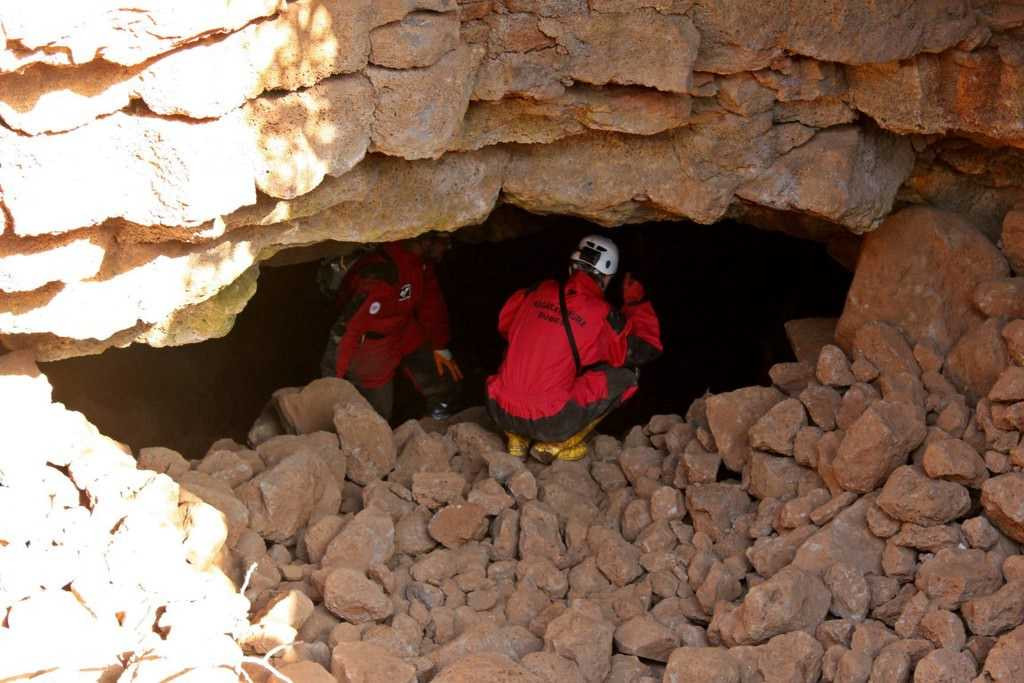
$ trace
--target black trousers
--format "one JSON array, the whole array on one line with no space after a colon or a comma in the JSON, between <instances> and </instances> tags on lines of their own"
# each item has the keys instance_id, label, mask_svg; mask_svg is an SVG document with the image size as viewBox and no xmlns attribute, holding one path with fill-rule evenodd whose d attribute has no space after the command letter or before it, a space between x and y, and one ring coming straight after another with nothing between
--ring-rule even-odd
<instances>
[{"instance_id":1,"label":"black trousers","mask_svg":"<svg viewBox=\"0 0 1024 683\"><path fill-rule=\"evenodd\" d=\"M608 392L606 397L590 403L582 404L570 399L558 413L546 417L533 419L514 415L505 411L496 401L488 396L487 407L493 420L503 431L516 433L534 440L546 442L557 442L564 441L578 432L589 423L616 408L636 391L638 377L636 369L623 367L600 366L592 369L606 374Z\"/></svg>"}]
</instances>

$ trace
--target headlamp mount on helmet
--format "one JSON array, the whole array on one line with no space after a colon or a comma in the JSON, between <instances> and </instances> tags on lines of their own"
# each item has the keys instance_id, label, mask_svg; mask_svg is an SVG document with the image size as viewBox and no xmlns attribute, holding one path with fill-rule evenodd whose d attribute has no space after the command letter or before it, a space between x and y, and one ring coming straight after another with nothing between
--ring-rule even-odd
<instances>
[{"instance_id":1,"label":"headlamp mount on helmet","mask_svg":"<svg viewBox=\"0 0 1024 683\"><path fill-rule=\"evenodd\" d=\"M571 259L575 266L598 275L612 276L617 272L619 258L618 249L614 243L609 239L599 235L588 235L579 242L577 249L572 255Z\"/></svg>"}]
</instances>

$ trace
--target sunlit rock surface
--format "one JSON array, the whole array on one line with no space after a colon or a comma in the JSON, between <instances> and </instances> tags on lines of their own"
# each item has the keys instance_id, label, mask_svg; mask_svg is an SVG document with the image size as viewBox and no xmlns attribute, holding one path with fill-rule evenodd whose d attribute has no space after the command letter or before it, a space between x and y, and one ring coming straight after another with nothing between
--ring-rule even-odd
<instances>
[{"instance_id":1,"label":"sunlit rock surface","mask_svg":"<svg viewBox=\"0 0 1024 683\"><path fill-rule=\"evenodd\" d=\"M51 2L16 2L0 11L0 339L11 348L33 347L43 360L99 351L114 344L194 342L229 330L235 306L208 306L192 333L172 333L202 305L280 249L328 240L376 241L478 223L503 201L535 212L577 215L607 226L643 221L688 219L707 225L728 216L838 245L838 235L871 233L899 205L924 204L955 212L996 241L1006 213L1024 199L1020 31L1024 18L1019 5L1009 1L855 2L835 6L806 0L759 3L711 0L248 0L225 4L190 2L169 11L161 3Z\"/></svg>"}]
</instances>

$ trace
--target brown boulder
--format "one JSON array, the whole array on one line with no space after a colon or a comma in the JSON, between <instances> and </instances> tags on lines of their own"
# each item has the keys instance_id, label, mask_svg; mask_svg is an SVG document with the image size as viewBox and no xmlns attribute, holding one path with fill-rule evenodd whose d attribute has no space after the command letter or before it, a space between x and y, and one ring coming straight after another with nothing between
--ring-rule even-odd
<instances>
[{"instance_id":1,"label":"brown boulder","mask_svg":"<svg viewBox=\"0 0 1024 683\"><path fill-rule=\"evenodd\" d=\"M922 442L926 435L926 428L923 411L904 403L884 401L876 401L867 408L845 434L832 465L832 469L839 484L845 489L857 492L869 492L880 486L894 469L904 463L908 454Z\"/></svg>"},{"instance_id":2,"label":"brown boulder","mask_svg":"<svg viewBox=\"0 0 1024 683\"><path fill-rule=\"evenodd\" d=\"M989 595L997 591L1002 586L1002 574L999 566L988 559L983 551L975 549L946 548L940 551L920 565L915 578L916 586L941 607L952 610L957 608L965 601Z\"/></svg>"},{"instance_id":3,"label":"brown boulder","mask_svg":"<svg viewBox=\"0 0 1024 683\"><path fill-rule=\"evenodd\" d=\"M858 383L848 389L839 405L839 410L836 414L836 423L840 429L849 429L864 412L868 405L880 398L878 390L869 384Z\"/></svg>"},{"instance_id":4,"label":"brown boulder","mask_svg":"<svg viewBox=\"0 0 1024 683\"><path fill-rule=\"evenodd\" d=\"M968 653L944 648L940 648L931 652L920 661L914 671L913 683L958 683L971 681L977 673L974 661Z\"/></svg>"},{"instance_id":5,"label":"brown boulder","mask_svg":"<svg viewBox=\"0 0 1024 683\"><path fill-rule=\"evenodd\" d=\"M382 478L394 468L396 460L396 450L391 430L386 420L366 404L362 404L352 401L335 406L333 417L334 428L338 435L341 448L348 461L348 477L362 486Z\"/></svg>"},{"instance_id":6,"label":"brown boulder","mask_svg":"<svg viewBox=\"0 0 1024 683\"><path fill-rule=\"evenodd\" d=\"M743 670L739 661L726 648L716 647L683 647L675 650L670 656L663 679L665 683L741 683Z\"/></svg>"},{"instance_id":7,"label":"brown boulder","mask_svg":"<svg viewBox=\"0 0 1024 683\"><path fill-rule=\"evenodd\" d=\"M944 479L970 486L978 486L989 476L985 462L974 447L959 439L945 439L930 443L925 449L921 462L925 472L929 477Z\"/></svg>"},{"instance_id":8,"label":"brown boulder","mask_svg":"<svg viewBox=\"0 0 1024 683\"><path fill-rule=\"evenodd\" d=\"M885 543L872 534L868 527L867 512L873 503L873 496L864 496L841 512L830 522L806 541L799 549L794 559L794 566L819 575L826 571L832 564L840 563L856 569L865 576L882 574L881 558Z\"/></svg>"},{"instance_id":9,"label":"brown boulder","mask_svg":"<svg viewBox=\"0 0 1024 683\"><path fill-rule=\"evenodd\" d=\"M522 667L538 676L541 680L556 683L583 683L577 665L572 661L550 652L534 652L523 657L520 663Z\"/></svg>"},{"instance_id":10,"label":"brown boulder","mask_svg":"<svg viewBox=\"0 0 1024 683\"><path fill-rule=\"evenodd\" d=\"M276 410L287 430L293 434L307 434L319 431L334 431L334 407L343 404L353 404L366 408L371 406L351 383L344 379L332 377L323 377L312 382L296 392L276 393L274 397Z\"/></svg>"},{"instance_id":11,"label":"brown boulder","mask_svg":"<svg viewBox=\"0 0 1024 683\"><path fill-rule=\"evenodd\" d=\"M1000 373L994 384L988 393L988 398L993 401L1016 402L1024 400L1024 367L1014 366L1009 366Z\"/></svg>"},{"instance_id":12,"label":"brown boulder","mask_svg":"<svg viewBox=\"0 0 1024 683\"><path fill-rule=\"evenodd\" d=\"M413 683L417 680L415 667L394 656L385 647L367 642L340 642L333 649L331 655L331 671L338 681L347 681L351 683Z\"/></svg>"},{"instance_id":13,"label":"brown boulder","mask_svg":"<svg viewBox=\"0 0 1024 683\"><path fill-rule=\"evenodd\" d=\"M757 666L766 683L771 682L813 683L818 680L821 673L824 650L821 644L806 632L798 631L774 637L767 643L757 648Z\"/></svg>"},{"instance_id":14,"label":"brown boulder","mask_svg":"<svg viewBox=\"0 0 1024 683\"><path fill-rule=\"evenodd\" d=\"M999 250L978 230L957 215L923 207L913 207L894 213L864 239L856 271L836 333L840 345L848 349L852 348L857 330L870 321L882 320L898 326L914 341L928 341L941 352L947 351L967 330L984 320L973 307L972 297L978 283L1007 275L1009 267ZM884 373L887 369L866 354Z\"/></svg>"},{"instance_id":15,"label":"brown boulder","mask_svg":"<svg viewBox=\"0 0 1024 683\"><path fill-rule=\"evenodd\" d=\"M808 524L782 534L759 538L755 541L754 545L746 550L746 556L758 574L768 579L784 567L792 562L798 550L808 538L819 531L815 526Z\"/></svg>"},{"instance_id":16,"label":"brown boulder","mask_svg":"<svg viewBox=\"0 0 1024 683\"><path fill-rule=\"evenodd\" d=\"M829 609L831 598L829 591L817 576L790 566L750 590L739 607L725 618L721 627L723 640L730 645L760 644L775 636L795 630L813 629L823 620Z\"/></svg>"},{"instance_id":17,"label":"brown boulder","mask_svg":"<svg viewBox=\"0 0 1024 683\"><path fill-rule=\"evenodd\" d=\"M750 456L749 430L769 409L786 397L775 387L747 387L735 391L714 395L706 399L708 423L726 467L736 472L740 472Z\"/></svg>"},{"instance_id":18,"label":"brown boulder","mask_svg":"<svg viewBox=\"0 0 1024 683\"><path fill-rule=\"evenodd\" d=\"M830 611L839 618L862 620L867 613L871 599L870 589L863 575L857 569L838 563L828 569L822 577L826 586L832 594Z\"/></svg>"},{"instance_id":19,"label":"brown boulder","mask_svg":"<svg viewBox=\"0 0 1024 683\"><path fill-rule=\"evenodd\" d=\"M929 478L914 467L904 466L899 468L890 476L877 500L878 506L890 516L898 520L924 526L944 524L961 516L967 512L971 503L967 489L957 483Z\"/></svg>"},{"instance_id":20,"label":"brown boulder","mask_svg":"<svg viewBox=\"0 0 1024 683\"><path fill-rule=\"evenodd\" d=\"M364 572L372 566L388 563L395 551L395 527L390 516L380 510L371 507L356 514L341 531L334 536L326 546L321 561L324 567L342 566Z\"/></svg>"},{"instance_id":21,"label":"brown boulder","mask_svg":"<svg viewBox=\"0 0 1024 683\"><path fill-rule=\"evenodd\" d=\"M290 680L294 683L336 683L337 679L318 662L307 660L303 660L282 665L279 670L287 679L271 676L267 683L281 683L285 680Z\"/></svg>"},{"instance_id":22,"label":"brown boulder","mask_svg":"<svg viewBox=\"0 0 1024 683\"><path fill-rule=\"evenodd\" d=\"M542 643L540 639L525 628L517 625L497 627L493 623L481 622L468 628L455 639L429 654L437 668L443 669L470 655L487 654L499 655L518 662L525 654L542 650Z\"/></svg>"},{"instance_id":23,"label":"brown boulder","mask_svg":"<svg viewBox=\"0 0 1024 683\"><path fill-rule=\"evenodd\" d=\"M840 347L830 344L823 347L817 360L816 371L816 376L820 384L837 387L846 387L855 383L856 379L851 370L850 362Z\"/></svg>"},{"instance_id":24,"label":"brown boulder","mask_svg":"<svg viewBox=\"0 0 1024 683\"><path fill-rule=\"evenodd\" d=\"M545 645L547 649L575 662L583 678L590 683L597 683L604 680L610 670L610 661L613 649L614 626L604 620L599 608L592 604L571 607L549 623L544 636Z\"/></svg>"},{"instance_id":25,"label":"brown boulder","mask_svg":"<svg viewBox=\"0 0 1024 683\"><path fill-rule=\"evenodd\" d=\"M486 512L482 506L474 503L463 503L445 506L434 515L428 526L428 530L431 536L447 548L455 548L471 540L481 540L487 532L488 526Z\"/></svg>"},{"instance_id":26,"label":"brown boulder","mask_svg":"<svg viewBox=\"0 0 1024 683\"><path fill-rule=\"evenodd\" d=\"M811 383L799 394L798 398L806 409L811 421L822 430L829 431L835 428L837 415L841 406L842 398L834 387Z\"/></svg>"},{"instance_id":27,"label":"brown boulder","mask_svg":"<svg viewBox=\"0 0 1024 683\"><path fill-rule=\"evenodd\" d=\"M1024 320L1019 319L1008 322L1002 329L1001 334L1010 357L1016 365L1024 365Z\"/></svg>"},{"instance_id":28,"label":"brown boulder","mask_svg":"<svg viewBox=\"0 0 1024 683\"><path fill-rule=\"evenodd\" d=\"M421 471L412 474L412 493L415 500L422 505L431 509L436 509L447 503L454 503L461 500L466 486L465 478L461 474L451 471Z\"/></svg>"},{"instance_id":29,"label":"brown boulder","mask_svg":"<svg viewBox=\"0 0 1024 683\"><path fill-rule=\"evenodd\" d=\"M616 586L621 587L628 584L641 575L642 569L639 561L641 554L641 549L627 542L617 533L613 530L600 527L593 527L588 534L588 541L595 554L598 569Z\"/></svg>"},{"instance_id":30,"label":"brown boulder","mask_svg":"<svg viewBox=\"0 0 1024 683\"><path fill-rule=\"evenodd\" d=\"M870 320L856 330L852 342L854 357L866 359L882 375L906 372L916 376L921 373L911 347L899 326L879 320Z\"/></svg>"},{"instance_id":31,"label":"brown boulder","mask_svg":"<svg viewBox=\"0 0 1024 683\"><path fill-rule=\"evenodd\" d=\"M401 447L396 463L395 469L388 475L388 480L396 482L408 489L412 489L414 475L419 472L444 472L450 469L448 465L454 450L454 444L440 434L420 432L411 436Z\"/></svg>"},{"instance_id":32,"label":"brown boulder","mask_svg":"<svg viewBox=\"0 0 1024 683\"><path fill-rule=\"evenodd\" d=\"M962 603L961 612L972 634L985 636L994 636L1020 625L1024 620L1024 581L1019 579L1010 581L997 591L987 596L972 599Z\"/></svg>"},{"instance_id":33,"label":"brown boulder","mask_svg":"<svg viewBox=\"0 0 1024 683\"><path fill-rule=\"evenodd\" d=\"M1024 679L1024 626L1020 626L999 638L986 657L983 669L986 682L999 683L1015 683Z\"/></svg>"},{"instance_id":34,"label":"brown boulder","mask_svg":"<svg viewBox=\"0 0 1024 683\"><path fill-rule=\"evenodd\" d=\"M671 653L679 644L679 638L670 630L649 616L644 615L635 617L619 625L614 634L614 643L620 653L629 654L656 661L667 662Z\"/></svg>"},{"instance_id":35,"label":"brown boulder","mask_svg":"<svg viewBox=\"0 0 1024 683\"><path fill-rule=\"evenodd\" d=\"M308 522L316 504L324 493L327 479L334 480L327 466L318 456L305 452L299 452L237 488L237 495L249 510L249 525L267 540L280 542L293 538Z\"/></svg>"},{"instance_id":36,"label":"brown boulder","mask_svg":"<svg viewBox=\"0 0 1024 683\"><path fill-rule=\"evenodd\" d=\"M557 515L546 505L537 501L530 501L522 506L520 515L518 547L520 557L524 559L537 556L545 557L561 569L569 566L570 562L565 544L562 538Z\"/></svg>"},{"instance_id":37,"label":"brown boulder","mask_svg":"<svg viewBox=\"0 0 1024 683\"><path fill-rule=\"evenodd\" d=\"M329 571L324 580L323 591L324 606L334 614L349 622L357 624L381 620L391 615L393 611L393 605L378 584L370 580L361 572L344 567L340 567Z\"/></svg>"},{"instance_id":38,"label":"brown boulder","mask_svg":"<svg viewBox=\"0 0 1024 683\"><path fill-rule=\"evenodd\" d=\"M992 478L985 482L982 487L981 503L990 520L1004 533L1011 538L1024 544L1024 473L1014 472Z\"/></svg>"},{"instance_id":39,"label":"brown boulder","mask_svg":"<svg viewBox=\"0 0 1024 683\"><path fill-rule=\"evenodd\" d=\"M687 487L685 497L687 508L692 519L694 528L707 534L714 540L718 541L731 531L735 521L752 510L752 500L738 485L722 483L691 485Z\"/></svg>"},{"instance_id":40,"label":"brown boulder","mask_svg":"<svg viewBox=\"0 0 1024 683\"><path fill-rule=\"evenodd\" d=\"M748 467L749 477L749 491L755 498L762 499L773 498L781 500L789 500L796 497L801 483L812 472L796 463L791 457L778 457L758 451L753 451Z\"/></svg>"},{"instance_id":41,"label":"brown boulder","mask_svg":"<svg viewBox=\"0 0 1024 683\"><path fill-rule=\"evenodd\" d=\"M987 395L1000 374L1009 363L1009 357L1000 332L1003 323L997 319L988 319L962 336L949 353L947 358L946 371L953 384L973 402Z\"/></svg>"},{"instance_id":42,"label":"brown boulder","mask_svg":"<svg viewBox=\"0 0 1024 683\"><path fill-rule=\"evenodd\" d=\"M803 406L798 399L788 398L774 405L761 417L755 423L749 431L749 443L755 449L765 450L785 455L793 455L795 437L798 431L807 424L806 413Z\"/></svg>"},{"instance_id":43,"label":"brown boulder","mask_svg":"<svg viewBox=\"0 0 1024 683\"><path fill-rule=\"evenodd\" d=\"M798 395L815 377L815 371L812 364L804 362L775 363L769 370L769 376L773 384L790 396Z\"/></svg>"},{"instance_id":44,"label":"brown boulder","mask_svg":"<svg viewBox=\"0 0 1024 683\"><path fill-rule=\"evenodd\" d=\"M981 282L974 291L974 302L978 309L988 317L1019 318L1024 317L1024 277L1007 277Z\"/></svg>"},{"instance_id":45,"label":"brown boulder","mask_svg":"<svg viewBox=\"0 0 1024 683\"><path fill-rule=\"evenodd\" d=\"M480 653L467 655L444 668L431 680L436 683L545 683L545 678L530 671L504 655L492 653Z\"/></svg>"}]
</instances>

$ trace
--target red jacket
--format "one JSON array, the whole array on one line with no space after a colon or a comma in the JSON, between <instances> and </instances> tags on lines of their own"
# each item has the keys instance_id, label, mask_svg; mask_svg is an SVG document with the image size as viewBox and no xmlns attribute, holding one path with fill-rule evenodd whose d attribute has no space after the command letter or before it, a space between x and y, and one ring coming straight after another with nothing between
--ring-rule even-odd
<instances>
[{"instance_id":1,"label":"red jacket","mask_svg":"<svg viewBox=\"0 0 1024 683\"><path fill-rule=\"evenodd\" d=\"M336 374L341 377L345 376L353 355L365 337L385 341L384 345L399 357L412 352L428 341L434 349L446 348L449 341L449 326L447 309L432 265L408 250L400 243L388 243L361 257L344 277L337 299L344 328L338 347Z\"/></svg>"},{"instance_id":2,"label":"red jacket","mask_svg":"<svg viewBox=\"0 0 1024 683\"><path fill-rule=\"evenodd\" d=\"M577 377L575 363L560 312L558 282L549 279L531 290L519 290L510 297L499 314L499 332L509 341L509 348L497 374L490 377L487 383L488 395L510 414L529 419L548 417L559 412L571 398L584 405L606 398L608 394L604 372L585 372L588 366L602 364L618 367L638 365L654 357L662 349L658 319L649 301L628 305L618 312L605 301L601 287L587 273L576 271L566 283L566 301L572 329L584 371Z\"/></svg>"}]
</instances>

